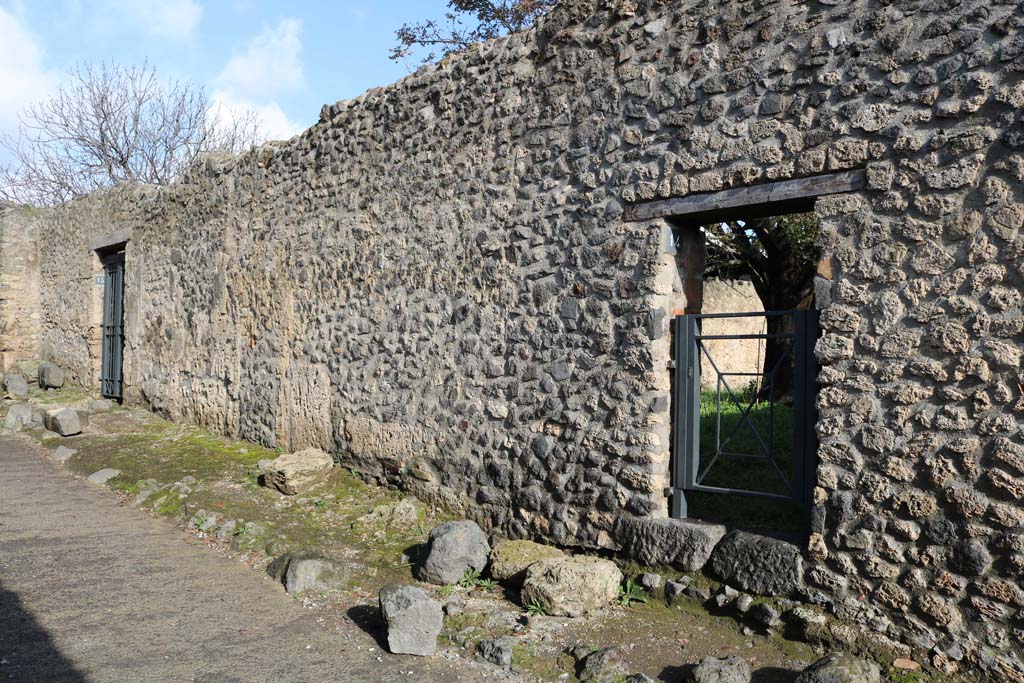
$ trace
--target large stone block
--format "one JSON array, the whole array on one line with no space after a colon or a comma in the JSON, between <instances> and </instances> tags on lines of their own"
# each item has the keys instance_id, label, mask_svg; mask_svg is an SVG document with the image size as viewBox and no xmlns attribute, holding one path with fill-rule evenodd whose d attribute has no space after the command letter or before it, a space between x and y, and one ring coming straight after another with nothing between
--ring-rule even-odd
<instances>
[{"instance_id":1,"label":"large stone block","mask_svg":"<svg viewBox=\"0 0 1024 683\"><path fill-rule=\"evenodd\" d=\"M120 475L121 471L117 469L109 468L105 468L91 474L87 479L87 481L97 484L106 484L112 479Z\"/></svg>"},{"instance_id":2,"label":"large stone block","mask_svg":"<svg viewBox=\"0 0 1024 683\"><path fill-rule=\"evenodd\" d=\"M623 574L614 563L608 560L587 556L540 559L528 568L521 595L524 605L535 601L548 615L576 617L606 606L616 599Z\"/></svg>"},{"instance_id":3,"label":"large stone block","mask_svg":"<svg viewBox=\"0 0 1024 683\"><path fill-rule=\"evenodd\" d=\"M529 566L541 559L564 556L563 552L557 548L525 540L513 540L496 543L490 554L490 573L492 578L516 586L521 586L526 577L526 573Z\"/></svg>"},{"instance_id":4,"label":"large stone block","mask_svg":"<svg viewBox=\"0 0 1024 683\"><path fill-rule=\"evenodd\" d=\"M9 409L5 418L4 428L14 431L18 431L24 427L33 423L33 409L31 405L26 403L20 403L18 404L12 404Z\"/></svg>"},{"instance_id":5,"label":"large stone block","mask_svg":"<svg viewBox=\"0 0 1024 683\"><path fill-rule=\"evenodd\" d=\"M429 536L427 554L425 561L419 572L419 578L424 581L440 585L456 584L470 568L482 572L485 568L491 551L485 534L475 522L464 520L445 523L432 529Z\"/></svg>"},{"instance_id":6,"label":"large stone block","mask_svg":"<svg viewBox=\"0 0 1024 683\"><path fill-rule=\"evenodd\" d=\"M615 536L627 556L647 566L670 565L686 571L699 571L708 561L716 545L726 533L725 526L684 519L621 517L615 527Z\"/></svg>"},{"instance_id":7,"label":"large stone block","mask_svg":"<svg viewBox=\"0 0 1024 683\"><path fill-rule=\"evenodd\" d=\"M3 378L3 383L8 395L13 398L24 398L28 396L29 390L29 386L27 380L21 375L17 373L6 373Z\"/></svg>"},{"instance_id":8,"label":"large stone block","mask_svg":"<svg viewBox=\"0 0 1024 683\"><path fill-rule=\"evenodd\" d=\"M430 597L423 589L413 586L390 585L384 587L379 594L379 604L382 617L386 624L388 645L392 653L425 656L431 655L436 651L437 639L442 627L443 613L441 605Z\"/></svg>"},{"instance_id":9,"label":"large stone block","mask_svg":"<svg viewBox=\"0 0 1024 683\"><path fill-rule=\"evenodd\" d=\"M795 683L879 683L880 679L879 666L874 662L858 658L845 653L837 652L823 657L802 672L796 679Z\"/></svg>"},{"instance_id":10,"label":"large stone block","mask_svg":"<svg viewBox=\"0 0 1024 683\"><path fill-rule=\"evenodd\" d=\"M47 412L45 418L45 424L46 428L62 436L71 436L81 433L82 429L82 421L78 412L70 408L58 408Z\"/></svg>"},{"instance_id":11,"label":"large stone block","mask_svg":"<svg viewBox=\"0 0 1024 683\"><path fill-rule=\"evenodd\" d=\"M742 590L763 595L789 595L802 587L803 562L800 550L790 543L746 532L734 531L726 535L719 543L712 554L710 561L711 570L720 579Z\"/></svg>"},{"instance_id":12,"label":"large stone block","mask_svg":"<svg viewBox=\"0 0 1024 683\"><path fill-rule=\"evenodd\" d=\"M63 369L53 363L45 362L38 365L37 376L37 381L39 388L43 389L52 388L59 388L63 386L65 381L65 374Z\"/></svg>"},{"instance_id":13,"label":"large stone block","mask_svg":"<svg viewBox=\"0 0 1024 683\"><path fill-rule=\"evenodd\" d=\"M733 655L724 658L706 657L697 664L691 673L692 683L751 683L752 669L749 663L741 657Z\"/></svg>"},{"instance_id":14,"label":"large stone block","mask_svg":"<svg viewBox=\"0 0 1024 683\"><path fill-rule=\"evenodd\" d=\"M286 495L293 495L308 491L323 482L329 475L334 463L330 455L316 448L313 448L280 456L264 467L262 471L262 483L269 488L274 488Z\"/></svg>"},{"instance_id":15,"label":"large stone block","mask_svg":"<svg viewBox=\"0 0 1024 683\"><path fill-rule=\"evenodd\" d=\"M290 553L276 559L267 567L267 573L276 580L281 582L288 593L295 596L310 592L321 592L344 589L348 582L350 574L348 566L338 561L315 553Z\"/></svg>"}]
</instances>

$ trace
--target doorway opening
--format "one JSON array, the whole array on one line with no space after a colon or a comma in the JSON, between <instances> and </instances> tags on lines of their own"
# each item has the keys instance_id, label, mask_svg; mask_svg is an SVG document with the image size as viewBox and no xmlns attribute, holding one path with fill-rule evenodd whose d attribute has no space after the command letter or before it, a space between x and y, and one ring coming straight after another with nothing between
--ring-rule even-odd
<instances>
[{"instance_id":1,"label":"doorway opening","mask_svg":"<svg viewBox=\"0 0 1024 683\"><path fill-rule=\"evenodd\" d=\"M627 220L665 219L671 227L677 277L672 303L672 428L670 511L672 517L693 517L774 535L803 536L809 532L817 462L815 397L817 375L814 348L818 333L814 286L819 265L818 224L813 208L818 197L863 189L865 172L858 170L652 202L628 208Z\"/></svg>"},{"instance_id":2,"label":"doorway opening","mask_svg":"<svg viewBox=\"0 0 1024 683\"><path fill-rule=\"evenodd\" d=\"M125 244L116 246L98 253L103 271L103 283L104 289L102 327L102 354L100 384L102 396L119 401L123 401L124 298L125 250Z\"/></svg>"}]
</instances>

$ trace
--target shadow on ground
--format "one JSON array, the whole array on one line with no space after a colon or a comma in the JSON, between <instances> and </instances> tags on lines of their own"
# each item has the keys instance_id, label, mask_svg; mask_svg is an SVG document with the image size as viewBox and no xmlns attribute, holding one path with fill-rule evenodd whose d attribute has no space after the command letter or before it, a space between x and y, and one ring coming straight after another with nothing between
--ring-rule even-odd
<instances>
[{"instance_id":1,"label":"shadow on ground","mask_svg":"<svg viewBox=\"0 0 1024 683\"><path fill-rule=\"evenodd\" d=\"M374 638L375 642L383 651L387 652L388 650L385 625L378 608L368 605L357 605L347 610L346 614L355 625Z\"/></svg>"},{"instance_id":2,"label":"shadow on ground","mask_svg":"<svg viewBox=\"0 0 1024 683\"><path fill-rule=\"evenodd\" d=\"M792 683L798 674L797 672L777 667L764 667L755 671L752 676L751 683ZM691 671L695 668L694 664L679 666L669 666L661 671L658 680L667 683L684 683L693 680Z\"/></svg>"},{"instance_id":3,"label":"shadow on ground","mask_svg":"<svg viewBox=\"0 0 1024 683\"><path fill-rule=\"evenodd\" d=\"M52 683L83 683L88 679L70 663L57 648L50 635L24 606L18 595L8 590L0 583L0 679L5 681L30 682L46 681Z\"/></svg>"}]
</instances>

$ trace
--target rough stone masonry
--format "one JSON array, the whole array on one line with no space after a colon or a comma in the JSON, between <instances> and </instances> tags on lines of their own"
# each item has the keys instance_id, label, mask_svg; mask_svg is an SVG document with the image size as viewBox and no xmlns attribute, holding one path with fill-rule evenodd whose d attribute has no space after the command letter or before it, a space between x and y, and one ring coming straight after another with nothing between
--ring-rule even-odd
<instances>
[{"instance_id":1,"label":"rough stone masonry","mask_svg":"<svg viewBox=\"0 0 1024 683\"><path fill-rule=\"evenodd\" d=\"M390 85L323 109L320 122L296 138L236 157L208 158L174 186L111 189L29 218L40 246L38 354L68 368L69 379L96 385L101 297L95 248L127 241L125 381L128 401L267 445L328 450L348 466L458 508L506 534L586 547L618 548L617 520L666 516L671 402L667 313L677 278L663 220L625 222L623 210L644 202L851 169L866 169L866 188L816 200L827 262L816 293L825 332L818 344L820 456L811 542L805 553L803 595L884 638L903 638L944 663L960 661L1008 680L1022 680L1024 539L1024 455L1022 373L1024 249L1024 4L1005 0L808 1L566 0L532 31L479 46Z\"/></svg>"}]
</instances>

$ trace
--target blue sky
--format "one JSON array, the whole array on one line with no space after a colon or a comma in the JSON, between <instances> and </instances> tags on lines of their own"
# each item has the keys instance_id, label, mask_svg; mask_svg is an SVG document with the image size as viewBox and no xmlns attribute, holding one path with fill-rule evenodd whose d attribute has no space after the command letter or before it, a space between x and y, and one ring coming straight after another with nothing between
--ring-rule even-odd
<instances>
[{"instance_id":1,"label":"blue sky","mask_svg":"<svg viewBox=\"0 0 1024 683\"><path fill-rule=\"evenodd\" d=\"M56 88L70 67L79 62L113 61L132 65L148 60L160 76L202 83L216 100L231 108L254 109L262 117L268 138L287 137L316 122L321 105L353 97L372 87L393 82L409 72L405 65L388 60L388 49L394 45L394 30L404 22L442 16L446 0L292 0L288 2L265 0L0 0L0 132L15 133L18 110Z\"/></svg>"}]
</instances>

